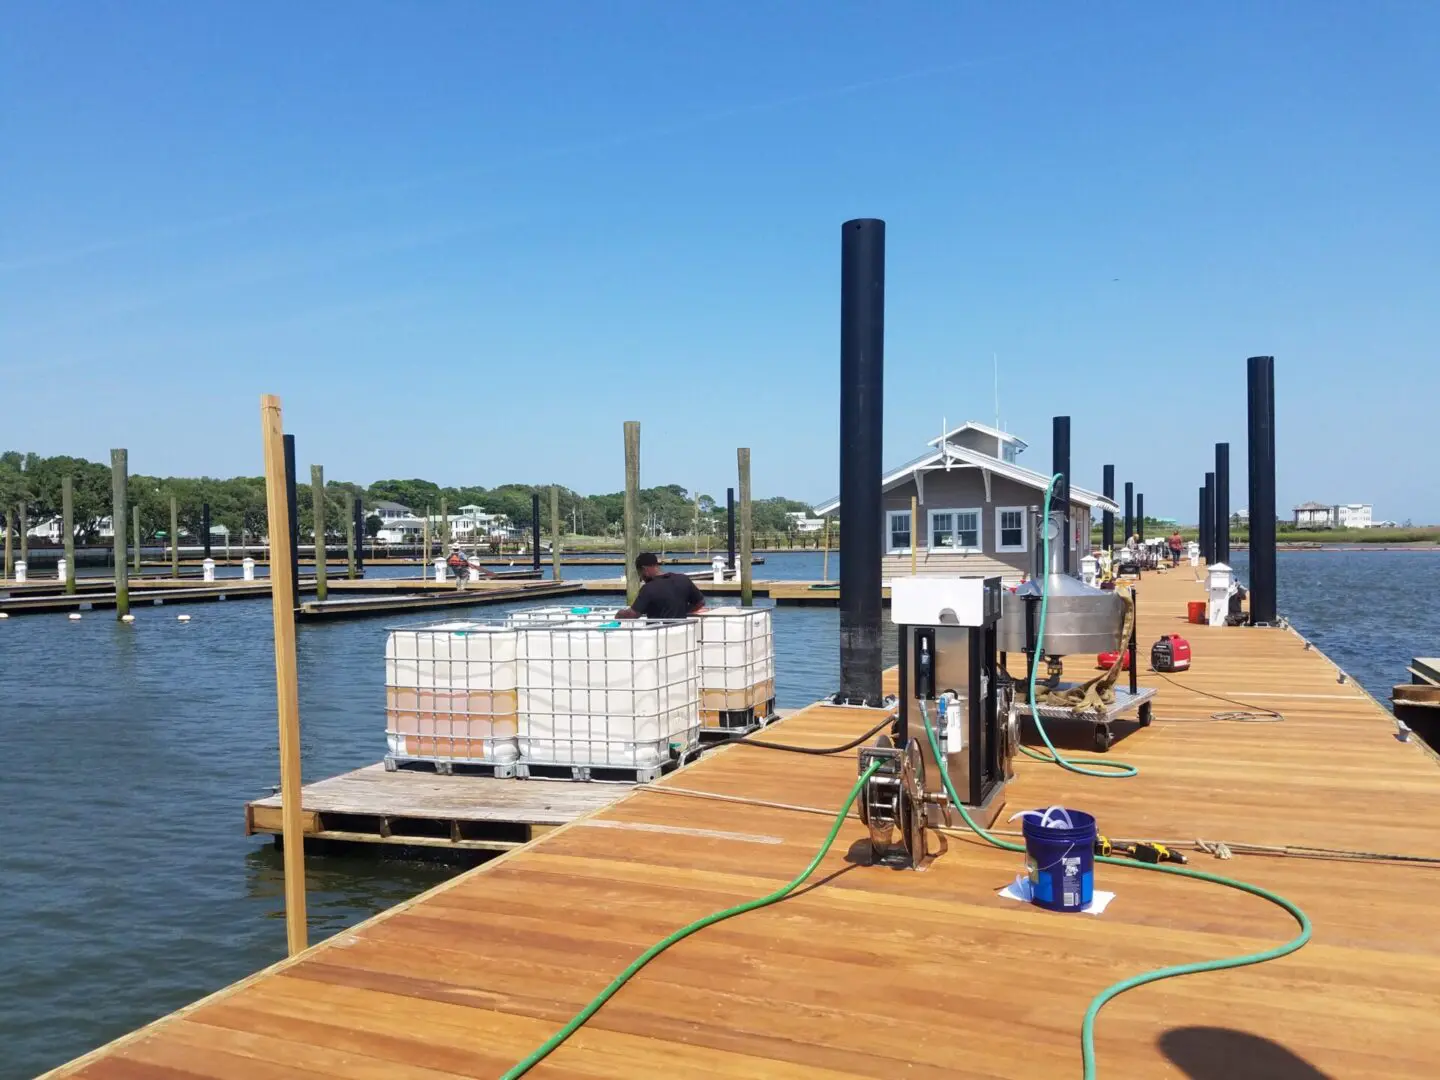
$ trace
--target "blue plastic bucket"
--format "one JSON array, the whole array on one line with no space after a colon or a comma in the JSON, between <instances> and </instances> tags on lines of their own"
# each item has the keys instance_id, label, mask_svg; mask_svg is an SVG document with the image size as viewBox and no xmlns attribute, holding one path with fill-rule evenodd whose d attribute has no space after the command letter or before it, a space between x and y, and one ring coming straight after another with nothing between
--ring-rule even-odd
<instances>
[{"instance_id":1,"label":"blue plastic bucket","mask_svg":"<svg viewBox=\"0 0 1440 1080\"><path fill-rule=\"evenodd\" d=\"M1030 878L1032 904L1051 910L1063 912L1078 911L1093 900L1094 876L1094 847L1097 831L1095 817L1080 811L1057 808L1046 811L1026 812L1023 821L1027 868ZM1057 820L1063 823L1060 827L1054 827Z\"/></svg>"}]
</instances>

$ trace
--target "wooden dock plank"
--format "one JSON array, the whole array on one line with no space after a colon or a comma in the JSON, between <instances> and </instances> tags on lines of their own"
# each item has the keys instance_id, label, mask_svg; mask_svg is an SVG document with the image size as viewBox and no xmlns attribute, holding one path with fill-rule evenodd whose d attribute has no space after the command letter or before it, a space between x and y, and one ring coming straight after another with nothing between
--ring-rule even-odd
<instances>
[{"instance_id":1,"label":"wooden dock plank","mask_svg":"<svg viewBox=\"0 0 1440 1080\"><path fill-rule=\"evenodd\" d=\"M58 1077L305 1076L495 1076L549 1035L643 948L692 918L771 890L805 866L855 775L854 754L820 759L731 746L232 988L53 1074ZM1100 884L1118 895L1103 917L1053 915L997 897L1020 861L967 836L931 837L946 850L923 874L863 866L864 831L851 820L810 886L783 903L710 928L663 954L531 1076L1041 1077L1078 1075L1080 1021L1090 997L1114 980L1158 966L1251 951L1291 937L1294 924L1280 910L1234 890L1116 867L1100 867ZM1194 669L1159 686L1154 726L1122 729L1113 753L1142 769L1136 780L1094 780L1021 758L1008 809L1063 803L1093 811L1110 835L1324 846L1440 856L1440 768L1419 744L1397 741L1392 717L1292 632L1183 626L1181 612L1201 587L1185 575L1147 575L1141 587L1141 643L1180 629L1195 645ZM1103 1076L1303 1076L1296 1059L1325 1076L1431 1077L1440 1043L1440 939L1433 927L1440 886L1433 866L1240 855L1225 863L1194 855L1191 864L1274 888L1304 906L1316 925L1311 946L1272 964L1161 982L1121 996L1101 1013L1096 1040ZM874 722L863 712L815 705L771 727L766 737L815 745L842 741ZM1279 695L1256 701L1286 714L1279 724L1214 723L1209 714L1235 707L1200 695L1241 691ZM668 787L820 809L817 814L661 792Z\"/></svg>"}]
</instances>

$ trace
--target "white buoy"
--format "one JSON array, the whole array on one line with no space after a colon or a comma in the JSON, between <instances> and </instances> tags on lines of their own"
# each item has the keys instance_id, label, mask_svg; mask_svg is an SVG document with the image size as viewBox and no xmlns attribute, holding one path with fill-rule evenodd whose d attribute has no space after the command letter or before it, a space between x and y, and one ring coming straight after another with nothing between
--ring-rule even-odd
<instances>
[{"instance_id":1,"label":"white buoy","mask_svg":"<svg viewBox=\"0 0 1440 1080\"><path fill-rule=\"evenodd\" d=\"M182 622L187 622L191 620L191 616L188 614L182 614L177 617L177 621Z\"/></svg>"},{"instance_id":2,"label":"white buoy","mask_svg":"<svg viewBox=\"0 0 1440 1080\"><path fill-rule=\"evenodd\" d=\"M9 619L9 614L5 612L0 612L0 620Z\"/></svg>"},{"instance_id":3,"label":"white buoy","mask_svg":"<svg viewBox=\"0 0 1440 1080\"><path fill-rule=\"evenodd\" d=\"M133 614L128 613L120 617L121 621L127 623L132 623L136 620Z\"/></svg>"},{"instance_id":4,"label":"white buoy","mask_svg":"<svg viewBox=\"0 0 1440 1080\"><path fill-rule=\"evenodd\" d=\"M74 621L79 621L82 617L80 613L76 612L73 612L68 615L69 620Z\"/></svg>"}]
</instances>

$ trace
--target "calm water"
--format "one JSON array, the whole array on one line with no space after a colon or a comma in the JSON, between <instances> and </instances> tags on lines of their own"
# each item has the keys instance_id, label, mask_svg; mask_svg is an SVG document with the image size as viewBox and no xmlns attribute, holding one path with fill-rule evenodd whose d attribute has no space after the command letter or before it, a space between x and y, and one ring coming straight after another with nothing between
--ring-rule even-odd
<instances>
[{"instance_id":1,"label":"calm water","mask_svg":"<svg viewBox=\"0 0 1440 1080\"><path fill-rule=\"evenodd\" d=\"M174 609L137 609L137 623L124 628L102 611L71 623L62 616L26 616L0 623L0 722L7 758L0 804L6 826L0 916L0 1079L26 1078L279 959L284 953L281 859L268 842L242 836L242 805L278 782L270 609L260 600L186 606L191 622L178 623ZM1280 608L1346 670L1382 699L1411 656L1440 653L1440 612L1420 599L1440 594L1440 553L1298 552L1280 556ZM299 628L304 775L313 779L374 762L383 754L381 654L386 627L406 620L379 619ZM327 856L307 859L312 941L325 937L448 877L454 869L422 863ZM838 682L837 611L786 607L775 615L779 705L800 706L834 690ZM818 580L821 555L773 554L758 575ZM574 568L569 576L614 576L613 567ZM414 573L400 568L375 568L376 577ZM1235 566L1245 576L1246 555L1238 553Z\"/></svg>"}]
</instances>

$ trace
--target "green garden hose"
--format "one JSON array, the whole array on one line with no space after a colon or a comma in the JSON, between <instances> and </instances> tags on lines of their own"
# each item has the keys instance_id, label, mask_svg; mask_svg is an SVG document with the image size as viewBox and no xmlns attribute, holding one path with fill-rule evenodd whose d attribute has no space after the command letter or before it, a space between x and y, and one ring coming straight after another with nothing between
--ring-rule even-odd
<instances>
[{"instance_id":1,"label":"green garden hose","mask_svg":"<svg viewBox=\"0 0 1440 1080\"><path fill-rule=\"evenodd\" d=\"M812 875L832 846L851 807L869 779L881 765L877 761L861 774L838 812L825 840L807 867L792 881L766 896L739 904L705 916L672 933L649 948L620 973L614 980L586 1005L561 1029L503 1075L500 1080L514 1080L522 1076L561 1045L635 975L657 956L676 943L713 924L779 902L800 886Z\"/></svg>"},{"instance_id":2,"label":"green garden hose","mask_svg":"<svg viewBox=\"0 0 1440 1080\"><path fill-rule=\"evenodd\" d=\"M1107 1002L1124 992L1149 983L1183 975L1247 966L1279 958L1297 951L1309 941L1312 933L1310 921L1302 909L1284 897L1256 885L1223 876L1176 866L1142 863L1119 858L1096 855L1094 861L1191 878L1229 887L1260 897L1281 907L1295 918L1301 929L1298 935L1283 945L1256 953L1155 969L1115 983L1105 989L1092 1000L1084 1018L1081 1035L1084 1080L1094 1080L1098 1076L1094 1046L1094 1024L1099 1012ZM942 767L939 771L952 804L969 827L985 841L1002 850L1025 853L1024 845L1005 841L988 832L972 819L955 789L947 771ZM920 701L920 710L931 751L938 763L943 759L926 704Z\"/></svg>"},{"instance_id":3,"label":"green garden hose","mask_svg":"<svg viewBox=\"0 0 1440 1080\"><path fill-rule=\"evenodd\" d=\"M1021 752L1034 759L1058 765L1067 770L1082 775L1103 778L1129 778L1138 775L1138 768L1122 761L1090 758L1072 761L1064 757L1053 744L1039 715L1036 695L1037 657L1029 658L1028 697L1032 719L1041 738L1050 752L1049 756L1023 745L1018 746ZM1041 532L1042 542L1042 567L1047 569L1047 575L1041 578L1041 600L1036 637L1036 642L1043 642L1048 608L1049 593L1048 574L1050 545L1049 530L1045 525L1049 522L1051 500L1055 485L1061 478L1061 474L1055 474L1051 478L1046 490Z\"/></svg>"}]
</instances>

